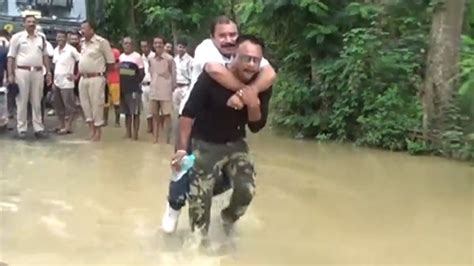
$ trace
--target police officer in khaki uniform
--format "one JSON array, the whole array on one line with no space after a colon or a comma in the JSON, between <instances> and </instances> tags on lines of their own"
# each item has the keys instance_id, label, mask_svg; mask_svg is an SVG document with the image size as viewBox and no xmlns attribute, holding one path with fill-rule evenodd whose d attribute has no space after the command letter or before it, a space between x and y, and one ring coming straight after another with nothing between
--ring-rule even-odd
<instances>
[{"instance_id":1,"label":"police officer in khaki uniform","mask_svg":"<svg viewBox=\"0 0 474 266\"><path fill-rule=\"evenodd\" d=\"M106 71L115 67L115 60L109 42L102 37L95 34L94 27L90 22L86 21L81 24L81 30L84 37L82 41L81 54L81 58L79 62L79 72L81 76L79 84L79 93L81 105L87 122L90 129L90 140L95 141L99 141L101 137L101 128L104 123L104 111L105 97Z\"/></svg>"},{"instance_id":2,"label":"police officer in khaki uniform","mask_svg":"<svg viewBox=\"0 0 474 266\"><path fill-rule=\"evenodd\" d=\"M51 69L46 45L46 39L37 33L36 28L36 19L32 14L24 17L24 24L25 30L15 34L11 39L8 57L8 80L10 84L17 83L19 88L19 93L16 98L17 110L17 124L18 136L22 139L26 137L27 125L27 110L28 102L31 103L33 119L33 127L37 138L45 138L44 127L41 115L41 100L43 96L43 87L44 83L43 68L44 66L47 70ZM46 73L47 84L51 84L52 81L51 72Z\"/></svg>"}]
</instances>

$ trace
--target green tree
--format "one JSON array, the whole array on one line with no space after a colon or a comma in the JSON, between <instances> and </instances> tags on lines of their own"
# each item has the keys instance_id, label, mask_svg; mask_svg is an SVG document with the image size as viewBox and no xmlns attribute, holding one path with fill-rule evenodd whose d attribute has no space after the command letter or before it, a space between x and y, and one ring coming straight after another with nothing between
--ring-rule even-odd
<instances>
[{"instance_id":1,"label":"green tree","mask_svg":"<svg viewBox=\"0 0 474 266\"><path fill-rule=\"evenodd\" d=\"M171 36L175 46L179 36L189 36L197 39L201 39L208 36L203 34L207 33L207 26L213 18L218 15L223 6L224 2L219 1L207 0L192 1L182 0L169 1L161 0L139 0L138 6L143 9L147 19L145 22L146 25L153 26L159 28L164 35Z\"/></svg>"},{"instance_id":2,"label":"green tree","mask_svg":"<svg viewBox=\"0 0 474 266\"><path fill-rule=\"evenodd\" d=\"M158 33L176 42L178 37L189 36L195 44L209 36L208 25L215 16L225 14L234 18L238 23L242 32L256 34L264 39L267 45L266 56L278 72L278 79L274 87L275 92L272 102L272 122L278 128L302 137L324 140L352 141L358 144L397 150L408 150L413 153L434 152L461 158L474 158L474 138L472 134L474 117L474 94L472 88L474 84L474 42L469 37L474 31L474 1L468 1L466 10L462 1L432 0L200 0L196 1L172 0L105 0L105 24L100 28L108 38L116 40L126 34L147 39ZM460 76L458 76L458 50L461 45L459 39L462 28L464 33ZM100 0L91 1L95 3L93 10L100 10ZM101 16L94 13L100 22Z\"/></svg>"}]
</instances>

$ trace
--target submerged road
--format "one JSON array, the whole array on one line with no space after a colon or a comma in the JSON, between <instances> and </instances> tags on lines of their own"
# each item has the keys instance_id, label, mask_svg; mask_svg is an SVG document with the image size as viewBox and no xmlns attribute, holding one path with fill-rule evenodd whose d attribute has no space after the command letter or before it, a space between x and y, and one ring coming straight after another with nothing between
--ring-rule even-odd
<instances>
[{"instance_id":1,"label":"submerged road","mask_svg":"<svg viewBox=\"0 0 474 266\"><path fill-rule=\"evenodd\" d=\"M247 213L237 225L233 249L213 256L203 254L186 245L190 237L187 210L181 216L178 232L172 237L166 237L158 230L164 208L170 171L168 162L173 148L167 145L152 145L150 137L143 132L139 142L122 140L123 130L109 126L105 130L102 144L83 141L85 134L83 127L77 134L39 142L14 140L0 135L0 261L9 265L115 265L292 265L473 265L474 213L474 168L468 164L430 157L413 157L405 154L358 148L349 145L323 144L285 139L267 132L250 138L250 144L257 168L257 194ZM217 245L228 241L222 233L218 212L225 205L227 194L215 200L211 230L211 237Z\"/></svg>"}]
</instances>

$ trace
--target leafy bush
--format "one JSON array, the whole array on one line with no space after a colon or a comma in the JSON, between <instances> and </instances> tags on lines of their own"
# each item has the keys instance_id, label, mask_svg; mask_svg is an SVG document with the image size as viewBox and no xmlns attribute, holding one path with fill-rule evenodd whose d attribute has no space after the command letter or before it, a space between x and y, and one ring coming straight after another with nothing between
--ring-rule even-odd
<instances>
[{"instance_id":1,"label":"leafy bush","mask_svg":"<svg viewBox=\"0 0 474 266\"><path fill-rule=\"evenodd\" d=\"M399 48L394 45L384 45L383 39L387 34L374 27L353 29L343 36L343 49L338 58L321 62L317 67L319 80L318 87L311 87L298 80L290 80L284 75L277 84L274 105L276 114L274 121L277 125L295 129L310 137L323 135L325 140L328 136L340 141L350 140L362 145L381 147L393 150L403 150L407 148L406 136L419 125L421 120L420 113L421 108L417 99L417 89L421 83L421 78L417 73L421 67L421 58L414 50L420 50L420 46L412 49Z\"/></svg>"},{"instance_id":2,"label":"leafy bush","mask_svg":"<svg viewBox=\"0 0 474 266\"><path fill-rule=\"evenodd\" d=\"M461 85L458 94L458 104L460 108L460 113L466 115L465 127L467 132L474 132L474 39L468 36L463 36L462 41L461 58L460 62L461 72L460 77L461 81Z\"/></svg>"}]
</instances>

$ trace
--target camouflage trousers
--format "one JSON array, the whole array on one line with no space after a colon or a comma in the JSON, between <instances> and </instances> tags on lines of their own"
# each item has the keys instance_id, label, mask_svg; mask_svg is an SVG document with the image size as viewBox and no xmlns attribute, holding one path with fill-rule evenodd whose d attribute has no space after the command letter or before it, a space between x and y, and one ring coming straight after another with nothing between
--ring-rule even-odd
<instances>
[{"instance_id":1,"label":"camouflage trousers","mask_svg":"<svg viewBox=\"0 0 474 266\"><path fill-rule=\"evenodd\" d=\"M189 173L190 183L190 189L188 197L189 207L189 214L192 231L200 230L205 236L209 230L212 199L215 189L220 190L214 187L223 183L218 181L224 176L230 179L232 185L233 191L229 204L221 213L222 218L227 222L235 222L244 214L254 195L255 189L255 173L253 164L248 153L248 145L244 140L223 144L215 144L193 139L193 152L196 157L195 164Z\"/></svg>"}]
</instances>

